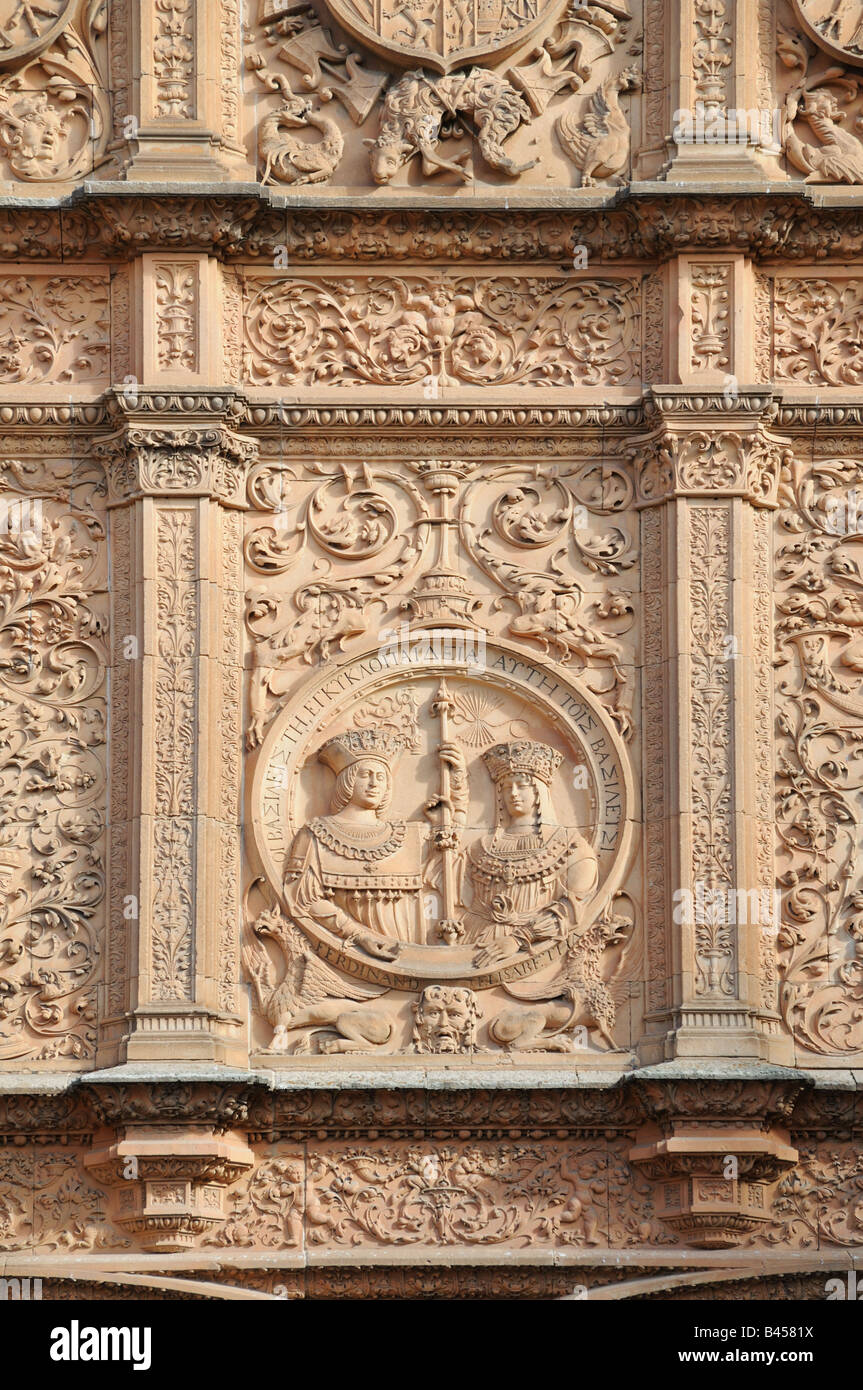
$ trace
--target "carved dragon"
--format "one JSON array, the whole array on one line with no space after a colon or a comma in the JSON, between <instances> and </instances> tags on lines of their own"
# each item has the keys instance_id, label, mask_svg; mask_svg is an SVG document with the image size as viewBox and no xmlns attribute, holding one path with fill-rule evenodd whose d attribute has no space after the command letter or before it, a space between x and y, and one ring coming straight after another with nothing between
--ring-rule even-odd
<instances>
[{"instance_id":1,"label":"carved dragon","mask_svg":"<svg viewBox=\"0 0 863 1390\"><path fill-rule=\"evenodd\" d=\"M259 153L265 164L262 180L264 184L276 181L288 183L309 184L325 182L333 173L341 159L344 148L344 140L336 122L330 118L312 112L310 98L293 97L262 121L259 134ZM320 130L324 138L319 142L301 141L286 132L290 129L312 126Z\"/></svg>"}]
</instances>

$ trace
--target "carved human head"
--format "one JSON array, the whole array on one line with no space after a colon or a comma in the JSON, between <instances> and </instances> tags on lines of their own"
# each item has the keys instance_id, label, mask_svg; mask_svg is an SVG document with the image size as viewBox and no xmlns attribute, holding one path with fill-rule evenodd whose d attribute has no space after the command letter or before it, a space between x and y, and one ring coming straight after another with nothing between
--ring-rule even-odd
<instances>
[{"instance_id":1,"label":"carved human head","mask_svg":"<svg viewBox=\"0 0 863 1390\"><path fill-rule=\"evenodd\" d=\"M495 786L498 811L497 820L517 821L526 816L532 816L537 826L552 819L549 791L553 777L562 759L562 754L546 744L527 740L519 740L496 745L483 753L483 759Z\"/></svg>"},{"instance_id":2,"label":"carved human head","mask_svg":"<svg viewBox=\"0 0 863 1390\"><path fill-rule=\"evenodd\" d=\"M434 985L425 988L414 1008L414 1022L413 1043L415 1051L434 1053L461 1053L473 1051L476 1044L476 1029L478 1014L476 998L470 989L458 986Z\"/></svg>"},{"instance_id":3,"label":"carved human head","mask_svg":"<svg viewBox=\"0 0 863 1390\"><path fill-rule=\"evenodd\" d=\"M402 750L401 741L386 729L364 729L348 731L331 739L319 750L318 759L336 773L336 781L330 808L336 812L351 803L382 813L391 800L393 768Z\"/></svg>"}]
</instances>

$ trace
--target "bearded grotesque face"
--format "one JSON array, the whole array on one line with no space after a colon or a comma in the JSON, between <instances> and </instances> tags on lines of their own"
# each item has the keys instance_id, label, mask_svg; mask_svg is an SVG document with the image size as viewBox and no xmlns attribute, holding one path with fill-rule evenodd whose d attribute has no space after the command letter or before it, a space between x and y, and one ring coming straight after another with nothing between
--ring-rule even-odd
<instances>
[{"instance_id":1,"label":"bearded grotesque face","mask_svg":"<svg viewBox=\"0 0 863 1390\"><path fill-rule=\"evenodd\" d=\"M425 988L415 1009L414 1046L417 1051L441 1054L471 1052L476 1042L476 1002L472 991L463 987L434 985Z\"/></svg>"}]
</instances>

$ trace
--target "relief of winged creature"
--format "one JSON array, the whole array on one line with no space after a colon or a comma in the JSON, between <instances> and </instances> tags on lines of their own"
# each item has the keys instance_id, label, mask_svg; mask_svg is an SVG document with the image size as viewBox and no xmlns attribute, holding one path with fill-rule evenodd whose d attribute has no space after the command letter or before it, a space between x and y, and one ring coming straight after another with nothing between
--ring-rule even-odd
<instances>
[{"instance_id":1,"label":"relief of winged creature","mask_svg":"<svg viewBox=\"0 0 863 1390\"><path fill-rule=\"evenodd\" d=\"M619 97L622 92L641 90L641 77L633 66L621 72L606 78L592 98L592 111L581 120L571 112L565 112L556 123L557 132L570 157L581 172L581 187L592 187L601 179L612 179L623 183L622 172L628 162L631 136L628 120L620 106Z\"/></svg>"},{"instance_id":2,"label":"relief of winged creature","mask_svg":"<svg viewBox=\"0 0 863 1390\"><path fill-rule=\"evenodd\" d=\"M261 913L247 932L243 950L243 961L254 988L259 1009L275 1030L268 1053L310 1052L314 1033L324 1034L318 1041L319 1051L334 1054L385 1046L393 1037L394 1019L386 1010L368 1007L369 1003L386 991L354 980L348 982L318 957L301 932L290 924L276 906ZM286 968L282 981L276 984L272 962L259 942L264 936L276 941L284 956Z\"/></svg>"}]
</instances>

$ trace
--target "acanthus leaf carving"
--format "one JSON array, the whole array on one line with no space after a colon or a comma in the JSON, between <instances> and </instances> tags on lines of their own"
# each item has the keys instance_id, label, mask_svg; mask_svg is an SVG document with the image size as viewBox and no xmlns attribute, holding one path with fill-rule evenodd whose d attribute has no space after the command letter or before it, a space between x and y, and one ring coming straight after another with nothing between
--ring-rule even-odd
<instances>
[{"instance_id":1,"label":"acanthus leaf carving","mask_svg":"<svg viewBox=\"0 0 863 1390\"><path fill-rule=\"evenodd\" d=\"M859 1017L863 986L863 889L856 866L862 795L856 756L863 728L863 705L859 689L860 610L855 499L863 470L858 460L825 458L809 466L794 458L783 471L780 541L776 556L778 753L776 829L783 901L778 946L781 1012L797 1043L822 1056L855 1053L863 1047Z\"/></svg>"}]
</instances>

